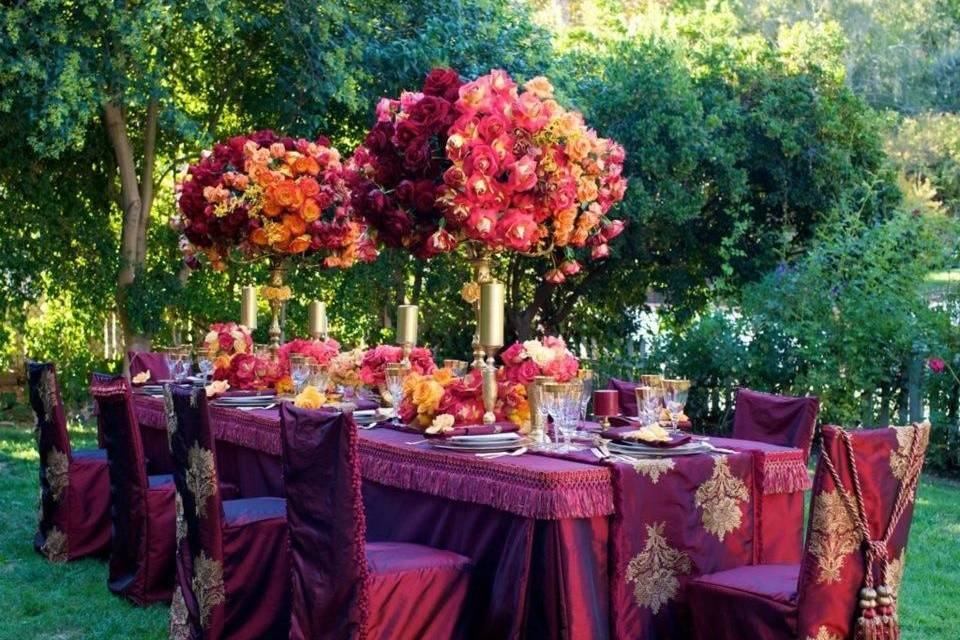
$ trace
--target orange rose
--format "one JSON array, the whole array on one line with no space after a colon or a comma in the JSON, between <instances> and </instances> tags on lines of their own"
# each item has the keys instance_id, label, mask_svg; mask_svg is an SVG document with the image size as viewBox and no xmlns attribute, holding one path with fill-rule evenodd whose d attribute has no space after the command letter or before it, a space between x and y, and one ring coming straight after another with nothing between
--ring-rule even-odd
<instances>
[{"instance_id":1,"label":"orange rose","mask_svg":"<svg viewBox=\"0 0 960 640\"><path fill-rule=\"evenodd\" d=\"M577 136L568 141L564 149L569 158L570 158L576 162L580 162L587 157L591 150L591 144L588 138L581 136Z\"/></svg>"},{"instance_id":2,"label":"orange rose","mask_svg":"<svg viewBox=\"0 0 960 640\"><path fill-rule=\"evenodd\" d=\"M306 156L298 157L293 164L294 171L298 174L302 174L317 175L319 172L319 163L312 157Z\"/></svg>"},{"instance_id":3,"label":"orange rose","mask_svg":"<svg viewBox=\"0 0 960 640\"><path fill-rule=\"evenodd\" d=\"M269 244L269 236L267 231L263 226L254 230L250 237L253 243L259 245L265 245Z\"/></svg>"},{"instance_id":4,"label":"orange rose","mask_svg":"<svg viewBox=\"0 0 960 640\"><path fill-rule=\"evenodd\" d=\"M268 191L261 210L269 217L276 217L283 211L283 207L277 202L269 191Z\"/></svg>"},{"instance_id":5,"label":"orange rose","mask_svg":"<svg viewBox=\"0 0 960 640\"><path fill-rule=\"evenodd\" d=\"M302 208L301 206L300 214L304 221L308 222L312 222L320 217L321 211L319 204L313 198L307 198L304 202Z\"/></svg>"},{"instance_id":6,"label":"orange rose","mask_svg":"<svg viewBox=\"0 0 960 640\"><path fill-rule=\"evenodd\" d=\"M270 145L269 150L270 155L274 158L283 158L286 152L285 144L277 142Z\"/></svg>"},{"instance_id":7,"label":"orange rose","mask_svg":"<svg viewBox=\"0 0 960 640\"><path fill-rule=\"evenodd\" d=\"M310 235L302 235L293 239L287 247L287 252L292 254L301 253L307 250L310 246Z\"/></svg>"},{"instance_id":8,"label":"orange rose","mask_svg":"<svg viewBox=\"0 0 960 640\"><path fill-rule=\"evenodd\" d=\"M292 207L297 200L302 197L295 183L290 180L284 180L271 186L272 194L277 203L283 207Z\"/></svg>"},{"instance_id":9,"label":"orange rose","mask_svg":"<svg viewBox=\"0 0 960 640\"><path fill-rule=\"evenodd\" d=\"M570 207L560 211L557 216L554 228L554 242L556 246L561 247L566 246L570 240L577 214L577 209L574 207Z\"/></svg>"},{"instance_id":10,"label":"orange rose","mask_svg":"<svg viewBox=\"0 0 960 640\"><path fill-rule=\"evenodd\" d=\"M306 223L299 215L293 214L287 214L282 217L283 224L287 229L291 236L298 236L303 234L306 230Z\"/></svg>"},{"instance_id":11,"label":"orange rose","mask_svg":"<svg viewBox=\"0 0 960 640\"><path fill-rule=\"evenodd\" d=\"M285 246L289 241L291 235L289 229L283 224L270 222L265 225L268 241L270 245Z\"/></svg>"},{"instance_id":12,"label":"orange rose","mask_svg":"<svg viewBox=\"0 0 960 640\"><path fill-rule=\"evenodd\" d=\"M551 98L553 95L554 88L547 78L543 76L536 76L528 81L523 85L525 89L540 98Z\"/></svg>"},{"instance_id":13,"label":"orange rose","mask_svg":"<svg viewBox=\"0 0 960 640\"><path fill-rule=\"evenodd\" d=\"M598 194L597 186L594 180L588 179L580 180L577 191L577 197L582 202L591 202L597 198Z\"/></svg>"},{"instance_id":14,"label":"orange rose","mask_svg":"<svg viewBox=\"0 0 960 640\"><path fill-rule=\"evenodd\" d=\"M316 179L309 177L304 177L297 182L298 186L303 194L307 198L311 198L317 195L321 189Z\"/></svg>"}]
</instances>

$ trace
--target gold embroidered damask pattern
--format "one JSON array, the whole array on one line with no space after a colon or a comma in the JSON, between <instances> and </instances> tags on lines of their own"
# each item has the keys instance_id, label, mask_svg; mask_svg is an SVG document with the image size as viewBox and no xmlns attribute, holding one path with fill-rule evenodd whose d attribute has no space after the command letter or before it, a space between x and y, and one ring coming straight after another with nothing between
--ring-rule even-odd
<instances>
[{"instance_id":1,"label":"gold embroidered damask pattern","mask_svg":"<svg viewBox=\"0 0 960 640\"><path fill-rule=\"evenodd\" d=\"M833 583L840 580L840 573L847 556L858 549L860 542L860 537L850 512L845 504L843 493L849 501L853 499L844 490L824 491L817 495L814 500L811 528L810 551L817 561L819 569L818 584Z\"/></svg>"},{"instance_id":2,"label":"gold embroidered damask pattern","mask_svg":"<svg viewBox=\"0 0 960 640\"><path fill-rule=\"evenodd\" d=\"M198 443L194 444L188 452L188 466L186 476L186 483L194 498L197 516L202 518L206 516L206 504L209 498L215 494L217 489L215 480L214 461L213 453L209 450L200 447Z\"/></svg>"},{"instance_id":3,"label":"gold embroidered damask pattern","mask_svg":"<svg viewBox=\"0 0 960 640\"><path fill-rule=\"evenodd\" d=\"M913 427L893 427L896 433L897 447L895 450L891 450L890 459L890 465L893 475L902 482L906 479L909 462L909 456L913 447L914 433ZM917 430L920 440L918 443L921 452L926 450L929 443L930 428L924 426Z\"/></svg>"},{"instance_id":4,"label":"gold embroidered damask pattern","mask_svg":"<svg viewBox=\"0 0 960 640\"><path fill-rule=\"evenodd\" d=\"M902 582L905 565L905 556L906 550L904 550L898 558L890 560L887 564L884 575L884 583L888 586L895 597L898 595Z\"/></svg>"},{"instance_id":5,"label":"gold embroidered damask pattern","mask_svg":"<svg viewBox=\"0 0 960 640\"><path fill-rule=\"evenodd\" d=\"M675 468L675 463L673 459L669 458L663 458L659 459L634 459L631 464L636 472L647 477L655 486L663 474Z\"/></svg>"},{"instance_id":6,"label":"gold embroidered damask pattern","mask_svg":"<svg viewBox=\"0 0 960 640\"><path fill-rule=\"evenodd\" d=\"M820 626L816 636L807 636L807 640L843 640L840 636L832 633L828 630L826 626Z\"/></svg>"},{"instance_id":7,"label":"gold embroidered damask pattern","mask_svg":"<svg viewBox=\"0 0 960 640\"><path fill-rule=\"evenodd\" d=\"M177 430L177 419L172 394L169 389L165 389L164 396L164 405L166 421L166 428L169 442L172 443L173 437Z\"/></svg>"},{"instance_id":8,"label":"gold embroidered damask pattern","mask_svg":"<svg viewBox=\"0 0 960 640\"><path fill-rule=\"evenodd\" d=\"M186 531L187 525L184 516L183 500L178 490L175 495L176 530L176 541L178 549L181 542L186 536Z\"/></svg>"},{"instance_id":9,"label":"gold embroidered damask pattern","mask_svg":"<svg viewBox=\"0 0 960 640\"><path fill-rule=\"evenodd\" d=\"M629 561L626 572L626 581L634 584L634 597L638 606L650 608L654 614L658 613L661 607L676 596L680 586L678 575L690 573L691 561L687 554L669 546L663 534L665 521L646 526L648 538L643 550Z\"/></svg>"},{"instance_id":10,"label":"gold embroidered damask pattern","mask_svg":"<svg viewBox=\"0 0 960 640\"><path fill-rule=\"evenodd\" d=\"M48 453L46 457L46 476L51 492L51 497L54 502L59 502L63 494L63 491L69 486L69 459L67 455L54 447Z\"/></svg>"},{"instance_id":11,"label":"gold embroidered damask pattern","mask_svg":"<svg viewBox=\"0 0 960 640\"><path fill-rule=\"evenodd\" d=\"M175 590L172 600L170 610L169 636L170 640L188 640L191 636L191 629L189 621L189 615L181 588L178 584Z\"/></svg>"},{"instance_id":12,"label":"gold embroidered damask pattern","mask_svg":"<svg viewBox=\"0 0 960 640\"><path fill-rule=\"evenodd\" d=\"M42 546L41 551L48 560L55 563L62 563L66 562L68 558L69 546L66 534L54 526L47 534L45 541Z\"/></svg>"},{"instance_id":13,"label":"gold embroidered damask pattern","mask_svg":"<svg viewBox=\"0 0 960 640\"><path fill-rule=\"evenodd\" d=\"M48 422L53 422L55 418L56 398L56 383L53 370L48 368L44 370L41 374L40 384L39 389L41 401L44 411L45 417Z\"/></svg>"},{"instance_id":14,"label":"gold embroidered damask pattern","mask_svg":"<svg viewBox=\"0 0 960 640\"><path fill-rule=\"evenodd\" d=\"M701 520L706 530L714 535L722 542L726 535L740 527L743 519L741 505L749 500L750 495L745 483L731 473L726 457L716 457L714 461L713 473L709 479L699 486L695 494L695 505L702 509Z\"/></svg>"},{"instance_id":15,"label":"gold embroidered damask pattern","mask_svg":"<svg viewBox=\"0 0 960 640\"><path fill-rule=\"evenodd\" d=\"M198 603L201 627L205 629L209 626L210 614L214 607L224 602L225 598L222 567L220 563L206 555L205 551L201 551L200 555L196 558L191 586Z\"/></svg>"}]
</instances>

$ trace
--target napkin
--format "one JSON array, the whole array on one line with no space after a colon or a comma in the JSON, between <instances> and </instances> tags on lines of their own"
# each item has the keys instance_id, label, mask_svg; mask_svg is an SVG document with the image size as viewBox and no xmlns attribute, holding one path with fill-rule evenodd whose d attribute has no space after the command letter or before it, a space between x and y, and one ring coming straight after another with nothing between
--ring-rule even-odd
<instances>
[{"instance_id":1,"label":"napkin","mask_svg":"<svg viewBox=\"0 0 960 640\"><path fill-rule=\"evenodd\" d=\"M435 434L425 434L426 437L435 438L445 438L454 436L483 435L498 433L516 432L519 428L515 423L509 422L498 422L491 424L481 424L456 426L451 430Z\"/></svg>"},{"instance_id":2,"label":"napkin","mask_svg":"<svg viewBox=\"0 0 960 640\"><path fill-rule=\"evenodd\" d=\"M617 416L608 418L612 427L629 427L632 429L636 429L642 426L640 419L636 417L624 416ZM682 416L682 420L678 421L677 428L684 431L689 431L692 427L692 422L686 416ZM665 427L671 425L670 421L660 419L660 425Z\"/></svg>"},{"instance_id":3,"label":"napkin","mask_svg":"<svg viewBox=\"0 0 960 640\"><path fill-rule=\"evenodd\" d=\"M616 442L632 444L642 444L647 446L663 448L670 448L679 446L685 444L691 440L691 436L687 435L677 435L669 434L667 440L657 441L653 441L643 440L635 436L638 430L638 426L632 426L628 427L623 427L611 428L602 435Z\"/></svg>"},{"instance_id":4,"label":"napkin","mask_svg":"<svg viewBox=\"0 0 960 640\"><path fill-rule=\"evenodd\" d=\"M150 371L142 371L132 377L132 384L136 386L142 385L146 383L150 380L151 376Z\"/></svg>"},{"instance_id":5,"label":"napkin","mask_svg":"<svg viewBox=\"0 0 960 640\"><path fill-rule=\"evenodd\" d=\"M299 408L314 409L320 409L326 402L326 398L324 394L319 391L313 386L308 386L295 397L294 401L294 405Z\"/></svg>"}]
</instances>

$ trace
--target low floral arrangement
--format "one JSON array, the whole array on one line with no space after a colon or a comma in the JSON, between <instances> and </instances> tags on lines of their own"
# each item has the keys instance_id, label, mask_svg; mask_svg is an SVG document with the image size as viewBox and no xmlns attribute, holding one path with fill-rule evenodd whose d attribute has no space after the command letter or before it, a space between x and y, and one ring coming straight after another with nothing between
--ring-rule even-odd
<instances>
[{"instance_id":1,"label":"low floral arrangement","mask_svg":"<svg viewBox=\"0 0 960 640\"><path fill-rule=\"evenodd\" d=\"M213 374L213 381L226 381L231 389L240 390L260 390L273 389L280 393L290 393L293 389L292 382L288 375L281 369L279 362L273 360L269 357L263 357L248 353L238 353L229 358L227 362L216 367Z\"/></svg>"},{"instance_id":2,"label":"low floral arrangement","mask_svg":"<svg viewBox=\"0 0 960 640\"><path fill-rule=\"evenodd\" d=\"M363 359L365 353L365 349L359 347L348 351L342 352L331 359L328 370L330 377L330 382L335 385L341 385L346 387L355 388L362 386L363 383L360 377L360 371Z\"/></svg>"},{"instance_id":3,"label":"low floral arrangement","mask_svg":"<svg viewBox=\"0 0 960 640\"><path fill-rule=\"evenodd\" d=\"M253 340L250 330L246 327L233 322L212 323L203 341L203 348L207 350L209 359L216 361L224 358L228 360L236 354L253 353Z\"/></svg>"},{"instance_id":4,"label":"low floral arrangement","mask_svg":"<svg viewBox=\"0 0 960 640\"><path fill-rule=\"evenodd\" d=\"M398 100L384 99L376 106L377 122L346 165L355 210L376 230L377 240L388 246L405 248L422 259L453 250L464 241L485 252L509 251L550 257L553 266L544 277L555 284L581 271L575 249L598 261L609 255L609 242L623 231L624 222L607 217L612 206L623 199L627 184L622 172L625 155L623 147L589 129L580 113L563 107L555 100L552 86L545 77L535 77L520 87L504 70L495 70L465 84L452 69L432 69L420 92L404 92Z\"/></svg>"},{"instance_id":5,"label":"low floral arrangement","mask_svg":"<svg viewBox=\"0 0 960 640\"><path fill-rule=\"evenodd\" d=\"M181 247L188 265L199 267L198 254L205 255L215 269L223 270L230 251L235 248L248 257L263 255L282 257L299 254L320 256L323 266L347 268L359 260L372 260L377 254L365 231L366 226L351 210L339 152L324 137L313 141L278 136L268 129L234 137L217 144L196 163L191 165L177 183L178 212L171 224L182 234Z\"/></svg>"},{"instance_id":6,"label":"low floral arrangement","mask_svg":"<svg viewBox=\"0 0 960 640\"><path fill-rule=\"evenodd\" d=\"M431 433L441 433L458 425L482 423L484 412L482 393L482 374L477 370L473 370L464 377L455 377L450 369L437 369L428 375L412 373L405 378L403 396L399 409L401 421ZM508 420L522 427L529 423L529 406L522 386L501 380L498 383L498 395L494 411L497 421Z\"/></svg>"},{"instance_id":7,"label":"low floral arrangement","mask_svg":"<svg viewBox=\"0 0 960 640\"><path fill-rule=\"evenodd\" d=\"M289 372L290 368L290 356L299 355L313 359L321 368L328 369L332 361L340 352L340 344L334 339L321 340L303 339L294 339L282 345L279 350L278 357L283 370Z\"/></svg>"},{"instance_id":8,"label":"low floral arrangement","mask_svg":"<svg viewBox=\"0 0 960 640\"><path fill-rule=\"evenodd\" d=\"M366 386L382 388L385 384L385 369L387 364L401 362L403 358L403 349L397 346L389 345L381 345L367 350L363 355L359 372L360 381ZM409 356L411 372L422 375L432 374L436 369L431 350L427 348L420 347L412 349Z\"/></svg>"},{"instance_id":9,"label":"low floral arrangement","mask_svg":"<svg viewBox=\"0 0 960 640\"><path fill-rule=\"evenodd\" d=\"M513 344L500 354L504 365L497 374L501 379L514 384L526 386L531 383L536 376L549 376L560 382L568 382L577 376L579 369L579 361L567 347L563 339L547 336L540 340L529 340L522 343L518 342Z\"/></svg>"}]
</instances>

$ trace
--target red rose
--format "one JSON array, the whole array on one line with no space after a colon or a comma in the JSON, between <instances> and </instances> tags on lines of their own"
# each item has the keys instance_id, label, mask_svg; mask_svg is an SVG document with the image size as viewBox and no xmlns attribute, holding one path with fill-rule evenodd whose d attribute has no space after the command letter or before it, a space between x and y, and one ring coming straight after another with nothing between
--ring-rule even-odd
<instances>
[{"instance_id":1,"label":"red rose","mask_svg":"<svg viewBox=\"0 0 960 640\"><path fill-rule=\"evenodd\" d=\"M378 122L368 133L364 141L364 145L370 150L375 153L380 153L390 150L391 144L391 139L394 134L394 129L392 124L388 122Z\"/></svg>"},{"instance_id":2,"label":"red rose","mask_svg":"<svg viewBox=\"0 0 960 640\"><path fill-rule=\"evenodd\" d=\"M425 180L418 180L413 186L412 196L410 201L413 207L420 213L429 213L434 210L436 201L436 194L434 185L431 180L423 179Z\"/></svg>"},{"instance_id":3,"label":"red rose","mask_svg":"<svg viewBox=\"0 0 960 640\"><path fill-rule=\"evenodd\" d=\"M441 98L429 95L425 95L421 100L414 105L410 111L410 118L421 125L425 129L435 130L446 122L450 109L450 103Z\"/></svg>"},{"instance_id":4,"label":"red rose","mask_svg":"<svg viewBox=\"0 0 960 640\"><path fill-rule=\"evenodd\" d=\"M431 149L429 144L425 138L412 140L405 149L403 167L411 171L418 172L426 170L431 160Z\"/></svg>"},{"instance_id":5,"label":"red rose","mask_svg":"<svg viewBox=\"0 0 960 640\"><path fill-rule=\"evenodd\" d=\"M413 141L423 136L424 132L422 127L417 123L409 119L400 122L396 127L394 138L394 142L399 148L404 149Z\"/></svg>"},{"instance_id":6,"label":"red rose","mask_svg":"<svg viewBox=\"0 0 960 640\"><path fill-rule=\"evenodd\" d=\"M423 94L442 97L449 101L457 100L459 88L461 84L458 72L449 68L435 68L428 73L423 85Z\"/></svg>"}]
</instances>

